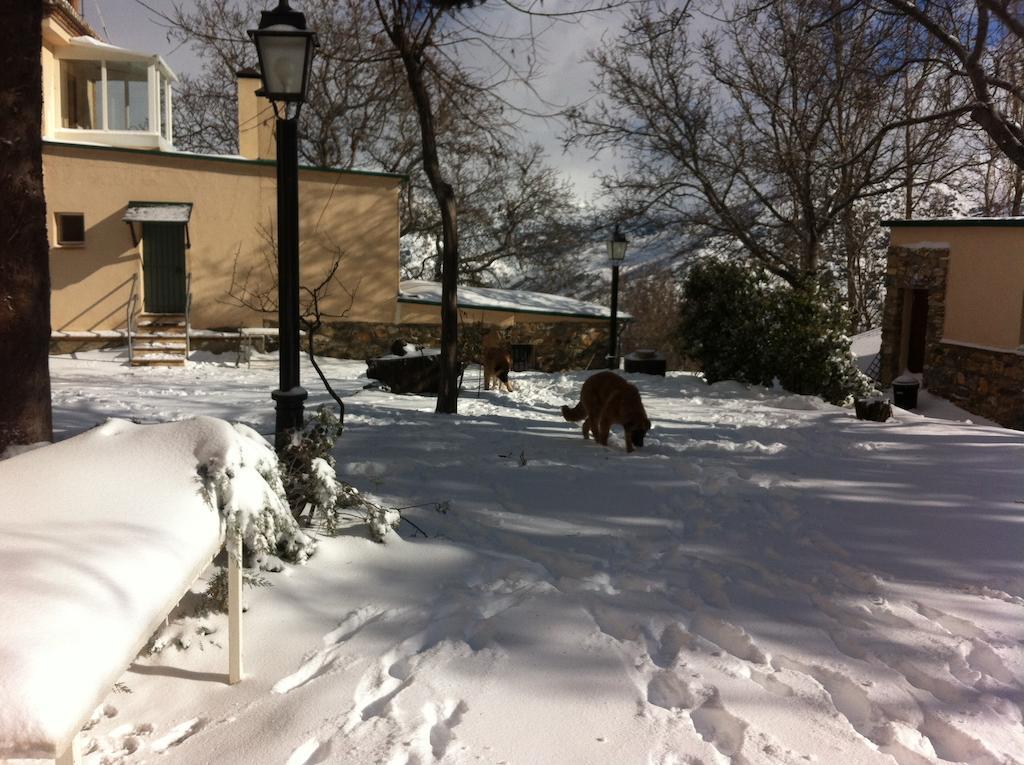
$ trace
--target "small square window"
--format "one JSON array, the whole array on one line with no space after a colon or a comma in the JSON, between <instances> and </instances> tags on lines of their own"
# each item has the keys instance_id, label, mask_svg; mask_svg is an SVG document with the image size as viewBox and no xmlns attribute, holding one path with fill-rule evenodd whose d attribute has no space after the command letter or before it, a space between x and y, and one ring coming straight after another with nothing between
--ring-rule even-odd
<instances>
[{"instance_id":1,"label":"small square window","mask_svg":"<svg viewBox=\"0 0 1024 765\"><path fill-rule=\"evenodd\" d=\"M85 243L85 234L84 215L80 213L56 213L57 241L59 245L81 245Z\"/></svg>"}]
</instances>

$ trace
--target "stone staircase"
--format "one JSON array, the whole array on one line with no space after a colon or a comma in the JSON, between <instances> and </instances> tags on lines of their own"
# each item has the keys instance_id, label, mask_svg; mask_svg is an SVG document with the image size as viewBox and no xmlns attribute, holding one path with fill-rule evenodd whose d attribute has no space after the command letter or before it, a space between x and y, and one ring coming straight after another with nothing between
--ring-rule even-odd
<instances>
[{"instance_id":1,"label":"stone staircase","mask_svg":"<svg viewBox=\"0 0 1024 765\"><path fill-rule=\"evenodd\" d=\"M130 339L131 357L130 362L131 366L184 366L188 356L189 346L186 314L151 314L141 313L133 324Z\"/></svg>"}]
</instances>

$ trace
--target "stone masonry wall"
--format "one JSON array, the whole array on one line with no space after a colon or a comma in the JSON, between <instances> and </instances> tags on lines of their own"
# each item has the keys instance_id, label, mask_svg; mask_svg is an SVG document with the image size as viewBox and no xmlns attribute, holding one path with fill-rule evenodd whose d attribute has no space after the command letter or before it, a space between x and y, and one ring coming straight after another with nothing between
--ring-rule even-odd
<instances>
[{"instance_id":1,"label":"stone masonry wall","mask_svg":"<svg viewBox=\"0 0 1024 765\"><path fill-rule=\"evenodd\" d=\"M550 323L525 323L512 326L507 333L509 343L534 345L534 366L539 370L548 372L603 367L608 339L607 327L581 322L554 322ZM365 359L388 354L394 340L400 338L408 343L438 348L440 342L440 325L345 322L337 322L323 326L316 340L316 353L339 358ZM69 353L97 348L118 347L127 344L124 339L97 339L83 340L51 340L51 353ZM238 351L238 341L192 338L192 348L218 353ZM262 350L272 351L277 349L276 337L262 340ZM306 343L302 338L302 352L306 353Z\"/></svg>"},{"instance_id":2,"label":"stone masonry wall","mask_svg":"<svg viewBox=\"0 0 1024 765\"><path fill-rule=\"evenodd\" d=\"M1006 427L1024 430L1024 354L1016 352L1004 352L949 343L940 343L935 354L933 364L927 373L927 386L929 391L950 401L968 411L990 419Z\"/></svg>"},{"instance_id":3,"label":"stone masonry wall","mask_svg":"<svg viewBox=\"0 0 1024 765\"><path fill-rule=\"evenodd\" d=\"M946 282L948 270L949 250L944 248L934 249L889 247L885 280L886 294L882 316L881 362L880 369L882 385L889 385L903 370L899 368L900 352L903 344L902 331L905 289L927 289L929 293L924 366L925 386L929 384L930 370L938 361L938 346L943 334L945 311Z\"/></svg>"},{"instance_id":4,"label":"stone masonry wall","mask_svg":"<svg viewBox=\"0 0 1024 765\"><path fill-rule=\"evenodd\" d=\"M949 250L944 248L934 249L889 247L881 347L881 383L887 385L904 370L899 369L905 289L925 289L929 290L923 382L924 388L970 412L990 419L1006 427L1024 430L1024 354L962 345L943 341Z\"/></svg>"},{"instance_id":5,"label":"stone masonry wall","mask_svg":"<svg viewBox=\"0 0 1024 765\"><path fill-rule=\"evenodd\" d=\"M534 345L535 367L542 371L560 371L601 366L607 345L607 330L587 323L560 322L519 324L509 328L508 337L510 343ZM388 354L393 341L400 338L408 343L437 347L440 343L440 325L338 322L322 328L316 344L317 353L342 358L368 358Z\"/></svg>"}]
</instances>

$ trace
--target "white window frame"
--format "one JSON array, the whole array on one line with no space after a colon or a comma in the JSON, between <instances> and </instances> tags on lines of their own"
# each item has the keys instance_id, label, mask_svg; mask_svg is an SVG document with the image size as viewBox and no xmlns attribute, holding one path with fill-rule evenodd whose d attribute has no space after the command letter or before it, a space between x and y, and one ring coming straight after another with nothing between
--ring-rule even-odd
<instances>
[{"instance_id":1,"label":"white window frame","mask_svg":"<svg viewBox=\"0 0 1024 765\"><path fill-rule=\"evenodd\" d=\"M178 80L157 56L140 58L112 56L109 61L100 53L95 57L63 56L58 53L58 84L53 95L57 114L55 127L46 137L59 141L78 142L85 141L124 148L166 151L174 151L173 108L173 83ZM148 104L146 114L148 121L148 129L111 129L113 121L110 116L109 97L112 85L109 79L109 64L112 60L115 64L124 61L145 65L147 72L146 80ZM64 93L64 62L88 62L100 68L99 75L95 82L96 107L100 110L91 128L63 127Z\"/></svg>"}]
</instances>

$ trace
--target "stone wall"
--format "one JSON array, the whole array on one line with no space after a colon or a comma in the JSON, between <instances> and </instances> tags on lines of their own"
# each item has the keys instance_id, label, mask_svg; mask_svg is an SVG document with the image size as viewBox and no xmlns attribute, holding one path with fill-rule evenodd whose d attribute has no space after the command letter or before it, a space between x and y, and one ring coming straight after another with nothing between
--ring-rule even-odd
<instances>
[{"instance_id":1,"label":"stone wall","mask_svg":"<svg viewBox=\"0 0 1024 765\"><path fill-rule=\"evenodd\" d=\"M514 325L503 332L510 344L528 344L534 346L534 367L546 372L603 367L608 341L607 327L584 322L553 322L549 323L525 323ZM440 325L345 322L337 322L323 326L316 339L316 354L339 358L364 359L389 354L393 340L400 338L408 343L438 348L440 341ZM90 349L125 346L125 339L51 339L50 353L68 353ZM238 341L201 338L192 338L192 350L205 350L217 353L238 351ZM272 351L277 349L277 338L267 338L260 341L263 350ZM306 342L304 337L301 341L302 353L306 353Z\"/></svg>"},{"instance_id":2,"label":"stone wall","mask_svg":"<svg viewBox=\"0 0 1024 765\"><path fill-rule=\"evenodd\" d=\"M939 343L932 365L927 371L927 387L929 391L950 401L970 412L990 419L1006 427L1024 430L1024 354L1010 351L1005 352L950 343Z\"/></svg>"},{"instance_id":3,"label":"stone wall","mask_svg":"<svg viewBox=\"0 0 1024 765\"><path fill-rule=\"evenodd\" d=\"M51 338L49 342L49 354L56 355L73 354L93 350L125 347L128 342L124 339L114 339L100 338L78 339L63 338L57 339Z\"/></svg>"},{"instance_id":4,"label":"stone wall","mask_svg":"<svg viewBox=\"0 0 1024 765\"><path fill-rule=\"evenodd\" d=\"M1006 427L1024 430L1024 354L943 342L946 288L949 256L948 249L889 247L886 279L886 296L883 311L880 375L882 384L887 385L903 371L899 366L901 349L903 344L902 331L904 304L907 289L927 289L929 294L923 378L924 388L972 413L988 418Z\"/></svg>"},{"instance_id":5,"label":"stone wall","mask_svg":"<svg viewBox=\"0 0 1024 765\"><path fill-rule=\"evenodd\" d=\"M609 336L606 324L599 327L589 323L558 322L554 323L525 323L512 326L509 338L509 343L533 345L536 369L548 372L575 369L591 369L605 367Z\"/></svg>"},{"instance_id":6,"label":"stone wall","mask_svg":"<svg viewBox=\"0 0 1024 765\"><path fill-rule=\"evenodd\" d=\"M932 249L899 247L889 247L885 280L886 294L882 316L882 334L880 354L880 375L882 384L886 386L903 371L900 367L900 354L903 343L902 332L905 289L928 289L928 314L926 334L924 370L925 386L928 387L930 370L938 361L938 346L943 336L945 313L946 282L948 270L949 250L945 248Z\"/></svg>"},{"instance_id":7,"label":"stone wall","mask_svg":"<svg viewBox=\"0 0 1024 765\"><path fill-rule=\"evenodd\" d=\"M585 322L559 322L555 323L524 323L511 326L507 331L508 343L534 345L534 366L541 371L560 371L568 369L594 368L602 366L607 347L607 328L600 328ZM316 341L316 353L341 358L363 359L388 354L394 340L399 338L409 343L436 348L440 343L440 325L337 322L323 328Z\"/></svg>"}]
</instances>

